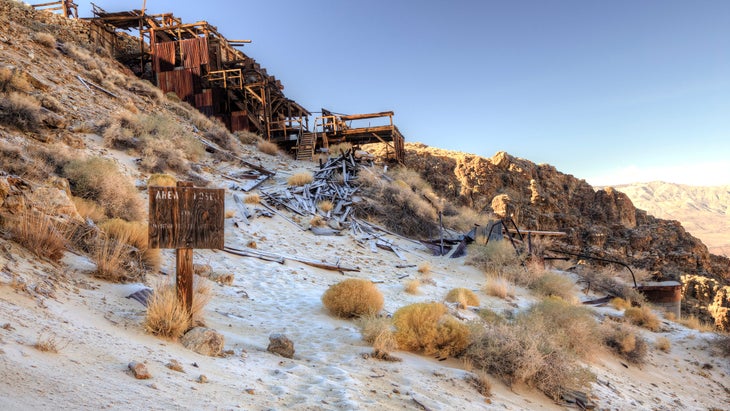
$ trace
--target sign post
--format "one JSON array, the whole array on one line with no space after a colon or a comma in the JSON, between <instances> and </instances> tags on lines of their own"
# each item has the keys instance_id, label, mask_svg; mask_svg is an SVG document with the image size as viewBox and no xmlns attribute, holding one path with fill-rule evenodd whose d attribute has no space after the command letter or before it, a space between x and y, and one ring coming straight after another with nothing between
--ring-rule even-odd
<instances>
[{"instance_id":1,"label":"sign post","mask_svg":"<svg viewBox=\"0 0 730 411\"><path fill-rule=\"evenodd\" d=\"M223 189L194 188L190 182L178 182L176 187L149 187L149 248L176 248L176 290L178 298L190 315L192 313L193 293L193 249L224 249L224 199L225 193Z\"/></svg>"}]
</instances>

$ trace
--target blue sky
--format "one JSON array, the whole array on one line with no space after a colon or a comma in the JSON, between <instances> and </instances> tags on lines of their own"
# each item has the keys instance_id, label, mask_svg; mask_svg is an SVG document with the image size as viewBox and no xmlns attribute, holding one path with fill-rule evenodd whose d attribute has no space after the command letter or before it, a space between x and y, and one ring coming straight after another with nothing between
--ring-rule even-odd
<instances>
[{"instance_id":1,"label":"blue sky","mask_svg":"<svg viewBox=\"0 0 730 411\"><path fill-rule=\"evenodd\" d=\"M395 121L408 140L489 157L499 150L539 163L550 163L559 170L598 185L657 180L699 185L730 184L730 1L619 0L533 1L307 1L282 0L182 2L147 0L148 13L172 12L188 23L206 19L228 38L254 40L242 49L283 82L286 95L314 112L323 107L343 114L394 110ZM140 9L143 1L98 0L94 2L108 11ZM78 2L81 16L91 15L88 3Z\"/></svg>"}]
</instances>

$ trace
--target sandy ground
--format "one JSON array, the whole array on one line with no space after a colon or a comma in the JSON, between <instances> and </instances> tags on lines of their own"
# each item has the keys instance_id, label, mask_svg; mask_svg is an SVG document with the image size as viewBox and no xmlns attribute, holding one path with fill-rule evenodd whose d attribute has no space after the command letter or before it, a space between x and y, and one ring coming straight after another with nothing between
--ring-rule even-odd
<instances>
[{"instance_id":1,"label":"sandy ground","mask_svg":"<svg viewBox=\"0 0 730 411\"><path fill-rule=\"evenodd\" d=\"M92 261L69 252L59 265L36 260L15 243L0 240L0 375L0 410L91 409L139 409L364 410L417 409L444 410L549 410L566 408L528 387L508 387L494 378L491 398L482 397L464 378L469 374L458 359L443 361L406 352L394 352L403 362L385 362L362 356L372 350L363 340L355 322L330 317L319 299L329 286L349 277L372 279L384 295L387 314L413 302L441 301L451 287L466 287L478 293L482 306L502 311L527 306L535 299L519 288L514 303L487 296L480 290L485 276L459 259L433 258L419 245L391 236L408 261L401 261L394 253L362 246L352 235L325 237L296 229L278 216L253 219L250 225L234 226L234 219L226 219L226 245L242 249L252 239L259 249L359 267L361 271L343 274L289 261L283 265L211 250L195 250L195 264L208 264L217 272L234 274L233 285L213 285L213 300L206 306L206 325L225 335L227 356L218 358L206 357L185 349L180 343L160 339L143 333L144 306L125 297L145 284L113 284L91 278ZM623 410L730 409L730 367L727 358L715 357L709 342L717 336L666 322L662 333L642 332L650 343L662 336L671 340L671 352L665 353L652 348L648 363L640 368L624 363L606 351L588 366L598 375L590 398L602 409ZM434 284L423 284L418 295L404 293L404 283L419 276L415 268L395 268L403 264L431 263ZM295 343L296 354L291 360L266 352L269 334L284 333ZM266 166L282 170L270 184L284 181L289 173L312 165L304 163L284 167L278 159L262 156ZM148 283L174 280L173 251L165 250L162 274L148 275ZM137 381L126 368L130 361L145 362L154 378ZM51 338L57 342L59 353L40 352L33 345ZM183 364L184 372L174 371L165 366L173 358ZM226 209L235 209L231 192L227 192ZM597 310L604 315L612 309L603 307ZM133 170L127 158L118 159ZM212 185L228 187L221 179ZM202 374L208 382L198 382Z\"/></svg>"}]
</instances>

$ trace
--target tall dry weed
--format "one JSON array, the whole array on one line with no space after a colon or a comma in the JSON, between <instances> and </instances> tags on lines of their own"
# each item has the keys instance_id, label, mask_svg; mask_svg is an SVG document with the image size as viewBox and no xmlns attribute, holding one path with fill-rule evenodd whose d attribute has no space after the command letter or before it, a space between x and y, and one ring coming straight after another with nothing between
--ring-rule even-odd
<instances>
[{"instance_id":1,"label":"tall dry weed","mask_svg":"<svg viewBox=\"0 0 730 411\"><path fill-rule=\"evenodd\" d=\"M59 224L53 222L50 217L42 214L30 211L25 211L19 215L10 219L8 226L9 230L12 235L14 240L37 256L49 259L53 261L59 261L63 257L66 246L68 242L63 227Z\"/></svg>"}]
</instances>

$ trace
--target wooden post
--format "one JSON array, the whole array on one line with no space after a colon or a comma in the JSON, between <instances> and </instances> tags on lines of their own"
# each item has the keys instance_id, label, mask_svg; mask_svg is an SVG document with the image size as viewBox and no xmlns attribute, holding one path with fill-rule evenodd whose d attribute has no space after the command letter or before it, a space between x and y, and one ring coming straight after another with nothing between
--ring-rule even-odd
<instances>
[{"instance_id":1,"label":"wooden post","mask_svg":"<svg viewBox=\"0 0 730 411\"><path fill-rule=\"evenodd\" d=\"M440 209L438 213L439 218L440 236L440 256L444 256L444 246L443 229L442 216L442 212Z\"/></svg>"},{"instance_id":2,"label":"wooden post","mask_svg":"<svg viewBox=\"0 0 730 411\"><path fill-rule=\"evenodd\" d=\"M176 289L178 300L186 309L189 316L192 316L193 292L193 248L176 248ZM177 187L192 187L195 185L191 182L177 182Z\"/></svg>"}]
</instances>

